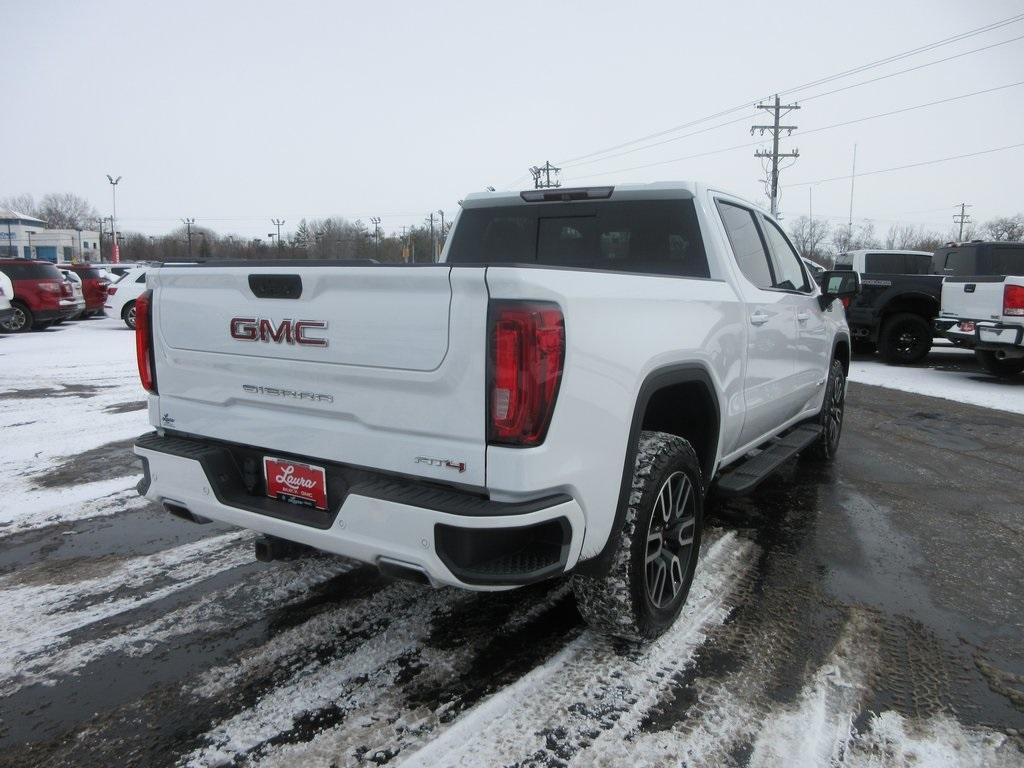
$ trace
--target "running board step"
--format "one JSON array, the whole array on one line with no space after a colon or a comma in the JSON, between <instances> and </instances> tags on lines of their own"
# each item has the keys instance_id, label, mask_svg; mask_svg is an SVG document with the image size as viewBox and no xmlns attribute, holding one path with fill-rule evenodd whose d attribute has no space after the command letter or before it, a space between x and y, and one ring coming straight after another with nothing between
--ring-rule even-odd
<instances>
[{"instance_id":1,"label":"running board step","mask_svg":"<svg viewBox=\"0 0 1024 768\"><path fill-rule=\"evenodd\" d=\"M820 437L822 430L821 425L803 425L789 432L752 458L725 472L719 479L717 485L718 493L724 496L737 496L744 495L752 491L783 464Z\"/></svg>"}]
</instances>

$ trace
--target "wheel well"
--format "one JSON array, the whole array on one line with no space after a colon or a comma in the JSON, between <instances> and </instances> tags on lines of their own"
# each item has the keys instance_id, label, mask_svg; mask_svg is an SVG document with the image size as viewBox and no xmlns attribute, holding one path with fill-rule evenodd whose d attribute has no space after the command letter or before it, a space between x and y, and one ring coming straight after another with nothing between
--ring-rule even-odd
<instances>
[{"instance_id":1,"label":"wheel well","mask_svg":"<svg viewBox=\"0 0 1024 768\"><path fill-rule=\"evenodd\" d=\"M121 315L122 319L125 318L130 307L134 305L136 300L132 299L125 303L121 311Z\"/></svg>"},{"instance_id":2,"label":"wheel well","mask_svg":"<svg viewBox=\"0 0 1024 768\"><path fill-rule=\"evenodd\" d=\"M918 315L929 322L938 316L940 306L939 301L929 296L919 294L900 296L895 298L885 305L881 313L882 322L893 314L906 312Z\"/></svg>"},{"instance_id":3,"label":"wheel well","mask_svg":"<svg viewBox=\"0 0 1024 768\"><path fill-rule=\"evenodd\" d=\"M833 357L839 360L843 367L845 376L848 376L850 365L850 356L851 352L849 343L844 339L837 342Z\"/></svg>"},{"instance_id":4,"label":"wheel well","mask_svg":"<svg viewBox=\"0 0 1024 768\"><path fill-rule=\"evenodd\" d=\"M676 435L689 441L696 453L700 462L705 482L710 482L710 476L716 456L719 426L718 421L718 411L712 394L703 382L691 381L666 386L655 391L649 398L640 429L647 431L658 431Z\"/></svg>"}]
</instances>

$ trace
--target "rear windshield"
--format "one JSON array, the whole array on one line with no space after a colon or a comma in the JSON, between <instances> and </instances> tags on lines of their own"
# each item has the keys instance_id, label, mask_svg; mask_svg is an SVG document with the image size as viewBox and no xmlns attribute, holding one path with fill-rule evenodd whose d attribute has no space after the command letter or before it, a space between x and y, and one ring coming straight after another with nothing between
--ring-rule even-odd
<instances>
[{"instance_id":1,"label":"rear windshield","mask_svg":"<svg viewBox=\"0 0 1024 768\"><path fill-rule=\"evenodd\" d=\"M893 274L930 274L932 266L932 256L928 254L896 253L868 253L865 257L865 272L870 273Z\"/></svg>"},{"instance_id":2,"label":"rear windshield","mask_svg":"<svg viewBox=\"0 0 1024 768\"><path fill-rule=\"evenodd\" d=\"M64 280L59 270L52 264L28 262L24 264L0 264L0 270L12 280L43 279L51 279Z\"/></svg>"},{"instance_id":3,"label":"rear windshield","mask_svg":"<svg viewBox=\"0 0 1024 768\"><path fill-rule=\"evenodd\" d=\"M448 263L511 263L571 267L707 278L709 269L693 203L689 200L652 200L648 201L612 201L600 203L543 203L467 209L460 216L448 254Z\"/></svg>"},{"instance_id":4,"label":"rear windshield","mask_svg":"<svg viewBox=\"0 0 1024 768\"><path fill-rule=\"evenodd\" d=\"M82 279L94 279L107 278L108 276L106 270L91 267L87 268L76 267L74 270Z\"/></svg>"},{"instance_id":5,"label":"rear windshield","mask_svg":"<svg viewBox=\"0 0 1024 768\"><path fill-rule=\"evenodd\" d=\"M961 246L954 250L935 252L935 269L941 274L957 276L984 275L1024 275L1024 247L1013 245L997 245Z\"/></svg>"}]
</instances>

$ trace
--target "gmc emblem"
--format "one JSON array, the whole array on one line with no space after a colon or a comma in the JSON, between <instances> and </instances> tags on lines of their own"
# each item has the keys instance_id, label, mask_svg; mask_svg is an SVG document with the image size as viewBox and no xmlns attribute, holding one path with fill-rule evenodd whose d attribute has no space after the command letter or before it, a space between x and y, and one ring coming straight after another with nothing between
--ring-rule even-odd
<instances>
[{"instance_id":1,"label":"gmc emblem","mask_svg":"<svg viewBox=\"0 0 1024 768\"><path fill-rule=\"evenodd\" d=\"M255 341L293 344L324 347L328 346L328 339L306 336L310 330L325 329L329 326L324 321L292 320L287 318L276 324L272 320L264 318L249 318L235 317L230 320L230 333L232 338L243 341Z\"/></svg>"}]
</instances>

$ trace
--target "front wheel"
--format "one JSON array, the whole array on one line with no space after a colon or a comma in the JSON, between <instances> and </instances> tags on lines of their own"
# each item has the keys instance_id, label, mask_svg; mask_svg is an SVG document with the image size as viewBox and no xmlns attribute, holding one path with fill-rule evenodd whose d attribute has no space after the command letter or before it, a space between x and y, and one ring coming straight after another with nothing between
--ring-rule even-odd
<instances>
[{"instance_id":1,"label":"front wheel","mask_svg":"<svg viewBox=\"0 0 1024 768\"><path fill-rule=\"evenodd\" d=\"M815 461L823 462L832 460L837 452L841 435L845 405L846 378L844 369L840 360L834 358L831 364L822 408L817 420L822 429L822 435L802 452L802 456Z\"/></svg>"},{"instance_id":2,"label":"front wheel","mask_svg":"<svg viewBox=\"0 0 1024 768\"><path fill-rule=\"evenodd\" d=\"M993 375L1001 377L1010 377L1024 372L1024 357L1018 358L998 358L994 352L986 350L975 350L976 359L984 370Z\"/></svg>"},{"instance_id":3,"label":"front wheel","mask_svg":"<svg viewBox=\"0 0 1024 768\"><path fill-rule=\"evenodd\" d=\"M892 365L905 365L920 362L929 352L932 345L932 330L928 322L921 316L911 313L898 313L887 319L882 328L878 342L878 351L885 362Z\"/></svg>"},{"instance_id":4,"label":"front wheel","mask_svg":"<svg viewBox=\"0 0 1024 768\"><path fill-rule=\"evenodd\" d=\"M672 625L685 602L694 577L702 531L703 511L703 491L699 461L690 443L681 437L659 432L642 432L639 441L631 487L621 531L612 533L618 537L618 547L607 575L597 577L575 575L572 584L580 612L591 627L602 633L638 642L656 638Z\"/></svg>"}]
</instances>

